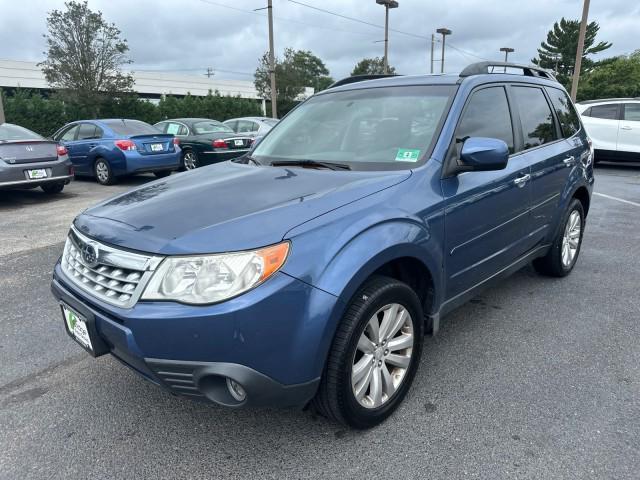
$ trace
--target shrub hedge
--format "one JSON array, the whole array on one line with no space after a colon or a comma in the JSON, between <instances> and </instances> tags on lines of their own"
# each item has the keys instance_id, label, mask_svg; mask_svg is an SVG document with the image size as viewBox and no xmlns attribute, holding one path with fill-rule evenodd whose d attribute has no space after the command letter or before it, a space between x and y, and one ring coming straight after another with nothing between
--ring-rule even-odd
<instances>
[{"instance_id":1,"label":"shrub hedge","mask_svg":"<svg viewBox=\"0 0 640 480\"><path fill-rule=\"evenodd\" d=\"M262 115L260 101L220 95L217 91L201 97L189 95L183 97L165 96L157 104L141 99L134 94L104 100L98 108L100 118L127 118L138 119L152 124L164 119L182 117L198 117L215 119L221 121L235 117ZM55 94L45 96L39 92L25 89L16 89L14 92L4 92L4 109L7 122L23 126L44 136L48 136L64 125L72 121L91 118L90 109L84 106L65 101Z\"/></svg>"}]
</instances>

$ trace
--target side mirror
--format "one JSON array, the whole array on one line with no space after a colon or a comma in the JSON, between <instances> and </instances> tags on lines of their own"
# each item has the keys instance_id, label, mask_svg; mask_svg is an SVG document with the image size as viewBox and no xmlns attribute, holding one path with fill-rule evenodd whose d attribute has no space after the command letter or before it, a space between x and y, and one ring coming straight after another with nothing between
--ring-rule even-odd
<instances>
[{"instance_id":1,"label":"side mirror","mask_svg":"<svg viewBox=\"0 0 640 480\"><path fill-rule=\"evenodd\" d=\"M460 158L464 164L472 171L483 171L500 170L506 168L509 156L509 152L507 144L503 141L498 139L481 137L470 137L464 143L460 154Z\"/></svg>"}]
</instances>

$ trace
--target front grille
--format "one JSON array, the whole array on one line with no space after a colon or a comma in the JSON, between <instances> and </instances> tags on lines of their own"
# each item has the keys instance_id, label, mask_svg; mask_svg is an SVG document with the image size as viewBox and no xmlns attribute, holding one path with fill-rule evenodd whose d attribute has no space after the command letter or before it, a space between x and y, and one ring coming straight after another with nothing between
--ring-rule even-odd
<instances>
[{"instance_id":1,"label":"front grille","mask_svg":"<svg viewBox=\"0 0 640 480\"><path fill-rule=\"evenodd\" d=\"M176 394L199 398L204 398L204 396L198 389L194 381L194 367L185 362L185 364L169 364L168 362L156 361L149 359L145 360L158 379L171 391Z\"/></svg>"},{"instance_id":2,"label":"front grille","mask_svg":"<svg viewBox=\"0 0 640 480\"><path fill-rule=\"evenodd\" d=\"M62 270L69 279L78 286L95 297L110 304L126 308L133 306L140 296L150 276L162 259L161 257L143 255L117 249L90 239L79 233L76 229L72 227L66 242L61 262ZM87 249L91 255L86 254Z\"/></svg>"}]
</instances>

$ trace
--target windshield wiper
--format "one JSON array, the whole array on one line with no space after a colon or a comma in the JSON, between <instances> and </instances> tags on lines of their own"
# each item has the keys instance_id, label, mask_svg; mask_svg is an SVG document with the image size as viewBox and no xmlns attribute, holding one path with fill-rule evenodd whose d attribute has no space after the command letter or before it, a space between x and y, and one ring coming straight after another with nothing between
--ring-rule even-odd
<instances>
[{"instance_id":1,"label":"windshield wiper","mask_svg":"<svg viewBox=\"0 0 640 480\"><path fill-rule=\"evenodd\" d=\"M289 160L275 161L270 164L273 166L294 166L311 167L315 167L326 168L332 170L351 170L351 166L344 164L311 160L305 159L307 160Z\"/></svg>"}]
</instances>

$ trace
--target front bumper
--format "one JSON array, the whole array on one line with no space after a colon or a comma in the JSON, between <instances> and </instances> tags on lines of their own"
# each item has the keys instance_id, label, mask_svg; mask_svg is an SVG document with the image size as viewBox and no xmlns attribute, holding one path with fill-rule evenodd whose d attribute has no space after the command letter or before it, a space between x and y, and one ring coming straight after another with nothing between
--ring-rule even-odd
<instances>
[{"instance_id":1,"label":"front bumper","mask_svg":"<svg viewBox=\"0 0 640 480\"><path fill-rule=\"evenodd\" d=\"M324 365L327 340L326 332L338 298L280 272L259 287L237 298L215 305L197 307L168 302L139 302L133 308L123 309L100 302L66 281L58 263L51 286L54 297L70 306L92 323L105 350L141 375L175 394L228 406L304 406L315 394ZM239 383L247 393L245 401L239 402L232 397L227 388L227 377Z\"/></svg>"}]
</instances>

